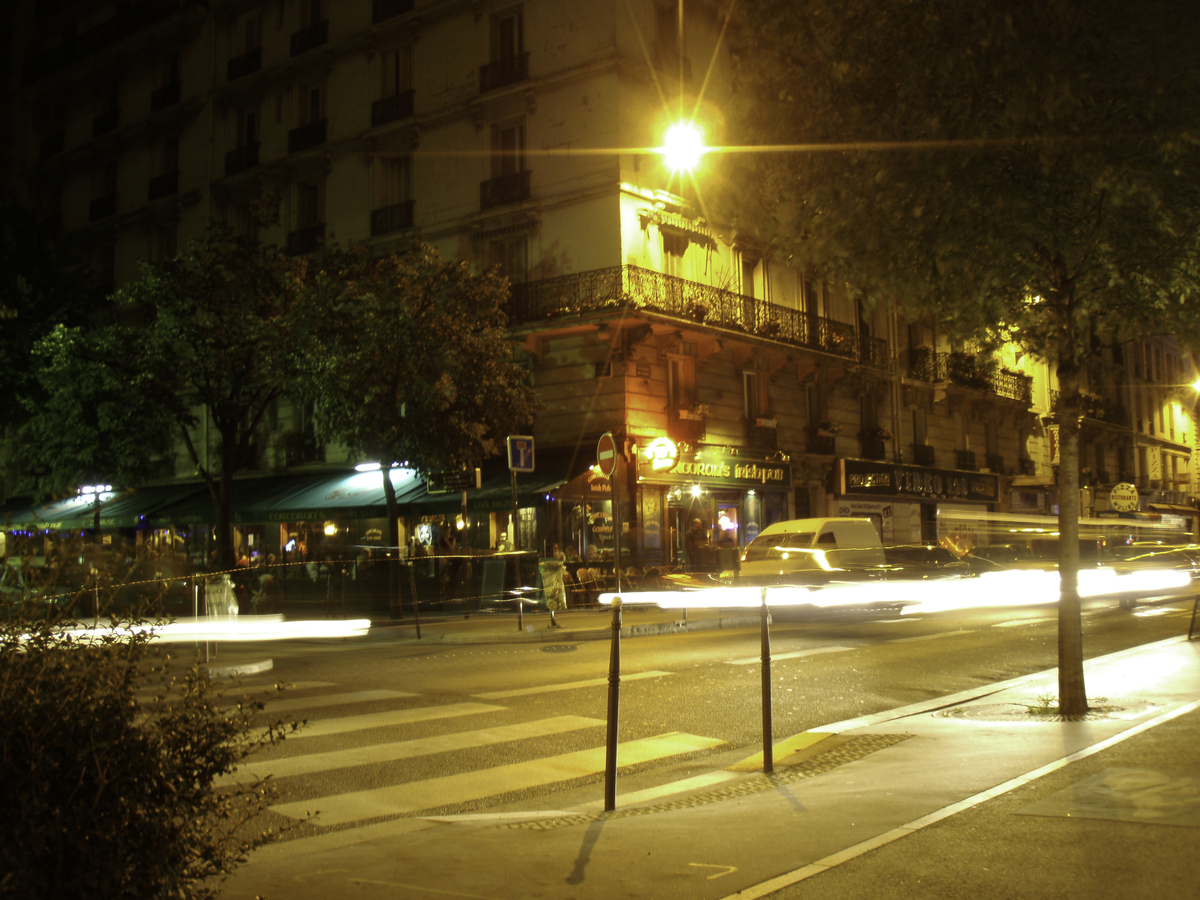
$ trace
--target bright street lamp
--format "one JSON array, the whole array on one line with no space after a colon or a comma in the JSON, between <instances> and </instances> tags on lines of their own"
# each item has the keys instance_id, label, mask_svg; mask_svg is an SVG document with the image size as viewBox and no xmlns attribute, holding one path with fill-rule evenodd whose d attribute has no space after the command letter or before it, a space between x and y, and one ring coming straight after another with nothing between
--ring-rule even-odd
<instances>
[{"instance_id":1,"label":"bright street lamp","mask_svg":"<svg viewBox=\"0 0 1200 900\"><path fill-rule=\"evenodd\" d=\"M690 171L697 166L706 149L702 133L694 124L681 122L670 127L665 134L663 147L659 151L673 171Z\"/></svg>"}]
</instances>

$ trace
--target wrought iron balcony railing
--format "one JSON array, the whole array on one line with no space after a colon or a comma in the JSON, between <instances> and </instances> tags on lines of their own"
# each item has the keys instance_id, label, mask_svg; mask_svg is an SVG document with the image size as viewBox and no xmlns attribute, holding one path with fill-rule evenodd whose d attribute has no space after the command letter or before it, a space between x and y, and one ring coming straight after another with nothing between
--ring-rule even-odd
<instances>
[{"instance_id":1,"label":"wrought iron balcony railing","mask_svg":"<svg viewBox=\"0 0 1200 900\"><path fill-rule=\"evenodd\" d=\"M327 118L316 121L290 130L288 137L288 153L293 154L319 146L326 142L327 124Z\"/></svg>"},{"instance_id":2,"label":"wrought iron balcony railing","mask_svg":"<svg viewBox=\"0 0 1200 900\"><path fill-rule=\"evenodd\" d=\"M974 451L968 450L955 450L955 468L962 470L977 471L978 468Z\"/></svg>"},{"instance_id":3,"label":"wrought iron balcony railing","mask_svg":"<svg viewBox=\"0 0 1200 900\"><path fill-rule=\"evenodd\" d=\"M936 466L936 454L934 446L923 444L913 444L913 455L914 463L918 465L931 467Z\"/></svg>"},{"instance_id":4,"label":"wrought iron balcony railing","mask_svg":"<svg viewBox=\"0 0 1200 900\"><path fill-rule=\"evenodd\" d=\"M985 459L987 468L994 473L998 473L1002 474L1005 470L1005 464L1003 454L986 454Z\"/></svg>"},{"instance_id":5,"label":"wrought iron balcony railing","mask_svg":"<svg viewBox=\"0 0 1200 900\"><path fill-rule=\"evenodd\" d=\"M151 94L151 111L156 112L174 105L179 102L181 94L181 85L179 81L174 81L153 90Z\"/></svg>"},{"instance_id":6,"label":"wrought iron balcony railing","mask_svg":"<svg viewBox=\"0 0 1200 900\"><path fill-rule=\"evenodd\" d=\"M294 57L324 44L328 41L329 20L322 20L303 30L293 33L290 38L290 55Z\"/></svg>"},{"instance_id":7,"label":"wrought iron balcony railing","mask_svg":"<svg viewBox=\"0 0 1200 900\"><path fill-rule=\"evenodd\" d=\"M935 352L928 348L909 348L908 376L912 378L933 383L949 383L988 392L998 396L1019 401L1028 405L1032 403L1032 378L1018 373L980 367L974 355L956 351L948 352Z\"/></svg>"},{"instance_id":8,"label":"wrought iron balcony railing","mask_svg":"<svg viewBox=\"0 0 1200 900\"><path fill-rule=\"evenodd\" d=\"M117 129L119 122L119 109L112 109L100 114L94 118L92 132L93 137L97 137Z\"/></svg>"},{"instance_id":9,"label":"wrought iron balcony railing","mask_svg":"<svg viewBox=\"0 0 1200 900\"><path fill-rule=\"evenodd\" d=\"M837 455L836 436L821 433L814 427L809 427L806 444L806 452L810 454L825 455Z\"/></svg>"},{"instance_id":10,"label":"wrought iron balcony railing","mask_svg":"<svg viewBox=\"0 0 1200 900\"><path fill-rule=\"evenodd\" d=\"M413 217L414 201L409 200L371 211L370 228L372 236L380 235L411 228L413 224Z\"/></svg>"},{"instance_id":11,"label":"wrought iron balcony railing","mask_svg":"<svg viewBox=\"0 0 1200 900\"><path fill-rule=\"evenodd\" d=\"M480 92L482 93L528 79L528 52L522 52L513 56L488 63L481 66L479 71L480 79Z\"/></svg>"},{"instance_id":12,"label":"wrought iron balcony railing","mask_svg":"<svg viewBox=\"0 0 1200 900\"><path fill-rule=\"evenodd\" d=\"M261 46L227 61L227 80L231 82L237 80L261 69L262 61L262 51Z\"/></svg>"},{"instance_id":13,"label":"wrought iron balcony railing","mask_svg":"<svg viewBox=\"0 0 1200 900\"><path fill-rule=\"evenodd\" d=\"M871 460L886 460L887 452L886 442L880 438L860 437L860 451L863 458Z\"/></svg>"},{"instance_id":14,"label":"wrought iron balcony railing","mask_svg":"<svg viewBox=\"0 0 1200 900\"><path fill-rule=\"evenodd\" d=\"M246 146L228 151L225 157L225 175L232 175L244 170L256 167L259 163L259 152L260 146L257 142Z\"/></svg>"},{"instance_id":15,"label":"wrought iron balcony railing","mask_svg":"<svg viewBox=\"0 0 1200 900\"><path fill-rule=\"evenodd\" d=\"M178 189L179 171L175 170L152 178L149 183L148 200L153 201L177 193Z\"/></svg>"},{"instance_id":16,"label":"wrought iron balcony railing","mask_svg":"<svg viewBox=\"0 0 1200 900\"><path fill-rule=\"evenodd\" d=\"M625 265L514 285L508 314L511 322L531 322L562 314L574 314L629 307L646 309L692 320L709 326L732 329L851 359L868 366L886 370L891 365L886 340L860 337L855 326L714 287L631 265Z\"/></svg>"},{"instance_id":17,"label":"wrought iron balcony railing","mask_svg":"<svg viewBox=\"0 0 1200 900\"><path fill-rule=\"evenodd\" d=\"M89 209L89 221L94 221L114 215L116 210L116 193L94 199L90 202Z\"/></svg>"},{"instance_id":18,"label":"wrought iron balcony railing","mask_svg":"<svg viewBox=\"0 0 1200 900\"><path fill-rule=\"evenodd\" d=\"M1036 472L1036 466L1033 460L1021 458L1017 462L1017 471L1019 475L1033 476Z\"/></svg>"},{"instance_id":19,"label":"wrought iron balcony railing","mask_svg":"<svg viewBox=\"0 0 1200 900\"><path fill-rule=\"evenodd\" d=\"M413 97L414 93L411 89L376 101L372 103L371 120L372 128L391 122L411 117L413 113Z\"/></svg>"},{"instance_id":20,"label":"wrought iron balcony railing","mask_svg":"<svg viewBox=\"0 0 1200 900\"><path fill-rule=\"evenodd\" d=\"M372 24L376 24L411 11L414 6L413 0L373 0L372 9Z\"/></svg>"},{"instance_id":21,"label":"wrought iron balcony railing","mask_svg":"<svg viewBox=\"0 0 1200 900\"><path fill-rule=\"evenodd\" d=\"M758 425L756 420L752 419L746 421L746 440L747 448L754 451L764 453L772 453L778 450L778 443L777 428L768 426Z\"/></svg>"},{"instance_id":22,"label":"wrought iron balcony railing","mask_svg":"<svg viewBox=\"0 0 1200 900\"><path fill-rule=\"evenodd\" d=\"M530 170L526 170L501 176L480 183L480 209L487 209L528 199L530 195Z\"/></svg>"}]
</instances>

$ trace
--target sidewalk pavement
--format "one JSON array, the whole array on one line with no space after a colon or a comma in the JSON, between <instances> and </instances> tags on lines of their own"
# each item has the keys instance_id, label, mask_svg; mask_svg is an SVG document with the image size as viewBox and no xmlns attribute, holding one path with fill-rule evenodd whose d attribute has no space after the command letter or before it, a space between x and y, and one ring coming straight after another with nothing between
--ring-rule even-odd
<instances>
[{"instance_id":1,"label":"sidewalk pavement","mask_svg":"<svg viewBox=\"0 0 1200 900\"><path fill-rule=\"evenodd\" d=\"M776 744L774 774L765 776L742 751L642 773L621 773L615 811L603 812L601 783L556 793L556 811L513 802L488 815L392 819L263 848L228 881L221 897L354 897L599 898L618 897L811 900L863 898L1192 898L1200 880L1200 643L1178 637L1094 659L1085 664L1089 696L1098 710L1083 721L1065 722L1030 711L1056 690L1056 671L1048 671L817 729ZM581 618L575 634L603 631Z\"/></svg>"}]
</instances>

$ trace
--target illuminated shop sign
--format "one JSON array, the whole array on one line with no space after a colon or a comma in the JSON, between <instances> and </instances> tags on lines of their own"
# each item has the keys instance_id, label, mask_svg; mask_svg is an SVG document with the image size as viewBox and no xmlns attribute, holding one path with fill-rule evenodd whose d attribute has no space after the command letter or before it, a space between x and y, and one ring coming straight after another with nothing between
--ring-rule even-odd
<instances>
[{"instance_id":1,"label":"illuminated shop sign","mask_svg":"<svg viewBox=\"0 0 1200 900\"><path fill-rule=\"evenodd\" d=\"M838 493L843 496L861 494L914 497L931 499L994 502L999 501L999 477L991 474L898 465L863 460L839 459L838 464Z\"/></svg>"},{"instance_id":2,"label":"illuminated shop sign","mask_svg":"<svg viewBox=\"0 0 1200 900\"><path fill-rule=\"evenodd\" d=\"M702 483L717 487L723 486L753 488L790 488L792 483L790 463L785 460L768 460L747 458L711 448L706 448L683 455L676 444L668 438L660 436L639 451L639 481L676 484Z\"/></svg>"}]
</instances>

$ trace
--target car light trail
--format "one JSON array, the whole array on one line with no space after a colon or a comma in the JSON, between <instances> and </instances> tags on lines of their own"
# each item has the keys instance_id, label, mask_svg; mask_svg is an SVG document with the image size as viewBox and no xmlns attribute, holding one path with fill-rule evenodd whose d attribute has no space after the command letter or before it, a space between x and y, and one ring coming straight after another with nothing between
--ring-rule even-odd
<instances>
[{"instance_id":1,"label":"car light trail","mask_svg":"<svg viewBox=\"0 0 1200 900\"><path fill-rule=\"evenodd\" d=\"M370 626L370 619L359 619L336 621L314 620L285 621L282 615L260 616L217 616L181 619L163 623L148 623L129 626L106 625L66 629L60 632L64 639L77 643L87 643L113 639L124 640L136 634L149 634L154 642L177 643L207 641L232 642L273 641L296 639L356 637L366 635Z\"/></svg>"}]
</instances>

